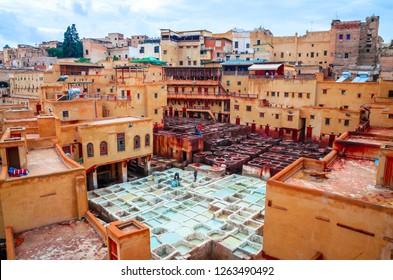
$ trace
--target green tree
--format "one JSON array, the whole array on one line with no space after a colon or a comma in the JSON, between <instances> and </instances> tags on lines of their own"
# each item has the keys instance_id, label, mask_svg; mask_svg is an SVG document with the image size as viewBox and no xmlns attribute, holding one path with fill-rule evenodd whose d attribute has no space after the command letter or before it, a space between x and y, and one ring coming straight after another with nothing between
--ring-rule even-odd
<instances>
[{"instance_id":1,"label":"green tree","mask_svg":"<svg viewBox=\"0 0 393 280\"><path fill-rule=\"evenodd\" d=\"M63 49L61 48L49 48L48 50L47 48L48 55L51 57L63 58L64 57L63 54Z\"/></svg>"},{"instance_id":2,"label":"green tree","mask_svg":"<svg viewBox=\"0 0 393 280\"><path fill-rule=\"evenodd\" d=\"M78 58L83 57L83 49L82 42L80 41L78 33L76 29L75 24L72 24L72 27L68 26L66 31L64 34L63 49L63 53L64 57L73 57Z\"/></svg>"}]
</instances>

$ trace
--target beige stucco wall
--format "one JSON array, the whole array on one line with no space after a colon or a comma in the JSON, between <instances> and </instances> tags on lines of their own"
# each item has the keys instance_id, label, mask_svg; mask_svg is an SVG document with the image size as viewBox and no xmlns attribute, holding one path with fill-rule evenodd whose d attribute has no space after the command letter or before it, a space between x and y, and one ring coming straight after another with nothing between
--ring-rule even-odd
<instances>
[{"instance_id":1,"label":"beige stucco wall","mask_svg":"<svg viewBox=\"0 0 393 280\"><path fill-rule=\"evenodd\" d=\"M384 240L384 236L393 236L393 210L361 202L357 203L352 200L340 198L319 192L292 187L269 181L267 185L264 236L264 250L266 254L279 259L309 259L318 252L323 253L323 259L390 259L393 248L393 243ZM375 234L374 237L337 226L339 223ZM330 221L324 221L316 217L322 217ZM271 201L272 207L267 205ZM281 207L287 210L278 209Z\"/></svg>"},{"instance_id":2,"label":"beige stucco wall","mask_svg":"<svg viewBox=\"0 0 393 280\"><path fill-rule=\"evenodd\" d=\"M151 118L146 118L141 120L128 120L118 123L111 123L96 125L94 123L81 126L78 127L77 142L82 143L83 157L83 166L89 168L95 165L103 165L114 162L118 162L132 158L137 158L142 156L151 155L153 151L153 126ZM118 152L117 147L117 133L125 133L125 150ZM109 154L101 156L100 153L100 143L106 140ZM94 147L94 157L87 157L87 144L92 143ZM140 136L140 149L134 149L134 136ZM145 135L150 134L150 146L146 147L145 144ZM130 123L132 123L132 127L128 127Z\"/></svg>"}]
</instances>

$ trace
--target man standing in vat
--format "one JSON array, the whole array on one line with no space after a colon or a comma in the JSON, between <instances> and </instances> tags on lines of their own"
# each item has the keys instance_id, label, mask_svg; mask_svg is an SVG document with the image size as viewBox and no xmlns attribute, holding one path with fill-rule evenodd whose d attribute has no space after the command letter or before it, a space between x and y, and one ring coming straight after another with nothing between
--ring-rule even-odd
<instances>
[{"instance_id":1,"label":"man standing in vat","mask_svg":"<svg viewBox=\"0 0 393 280\"><path fill-rule=\"evenodd\" d=\"M198 181L197 180L197 176L198 172L196 169L194 172L194 182Z\"/></svg>"}]
</instances>

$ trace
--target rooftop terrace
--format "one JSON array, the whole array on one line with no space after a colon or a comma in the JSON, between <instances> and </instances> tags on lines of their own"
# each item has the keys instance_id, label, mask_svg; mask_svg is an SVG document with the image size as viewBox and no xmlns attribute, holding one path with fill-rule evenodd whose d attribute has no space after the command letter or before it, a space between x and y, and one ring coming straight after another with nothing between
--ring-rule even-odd
<instances>
[{"instance_id":1,"label":"rooftop terrace","mask_svg":"<svg viewBox=\"0 0 393 280\"><path fill-rule=\"evenodd\" d=\"M54 147L49 149L30 150L27 155L27 159L29 164L29 170L31 175L35 176L40 175L51 174L55 172L65 171L70 169L70 167L66 165Z\"/></svg>"},{"instance_id":2,"label":"rooftop terrace","mask_svg":"<svg viewBox=\"0 0 393 280\"><path fill-rule=\"evenodd\" d=\"M374 204L386 207L393 208L393 191L376 186L376 177L377 167L374 160L361 159L346 157L337 157L328 167L329 172L324 172L310 168L302 168L285 180L285 183L323 191Z\"/></svg>"},{"instance_id":3,"label":"rooftop terrace","mask_svg":"<svg viewBox=\"0 0 393 280\"><path fill-rule=\"evenodd\" d=\"M28 260L84 260L107 259L107 250L103 245L103 241L100 237L87 222L75 220L44 226L15 235L16 242L15 255L15 259Z\"/></svg>"}]
</instances>

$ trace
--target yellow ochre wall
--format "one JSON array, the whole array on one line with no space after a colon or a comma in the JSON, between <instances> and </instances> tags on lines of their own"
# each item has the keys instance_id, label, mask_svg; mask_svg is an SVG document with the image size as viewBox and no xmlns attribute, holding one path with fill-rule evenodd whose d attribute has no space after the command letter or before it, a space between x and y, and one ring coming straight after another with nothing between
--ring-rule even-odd
<instances>
[{"instance_id":1,"label":"yellow ochre wall","mask_svg":"<svg viewBox=\"0 0 393 280\"><path fill-rule=\"evenodd\" d=\"M348 199L339 198L318 192L313 192L309 190L299 190L294 187L284 187L279 183L269 181L267 185L265 224L264 237L264 250L266 254L279 259L309 259L317 252L321 252L324 259L390 259L393 243L383 240L384 236L393 236L393 210L364 203L356 203ZM374 237L336 226L339 223L374 233ZM326 221L315 218L319 216L330 220ZM273 207L267 206L271 200ZM288 210L283 210L276 208L278 206Z\"/></svg>"}]
</instances>

